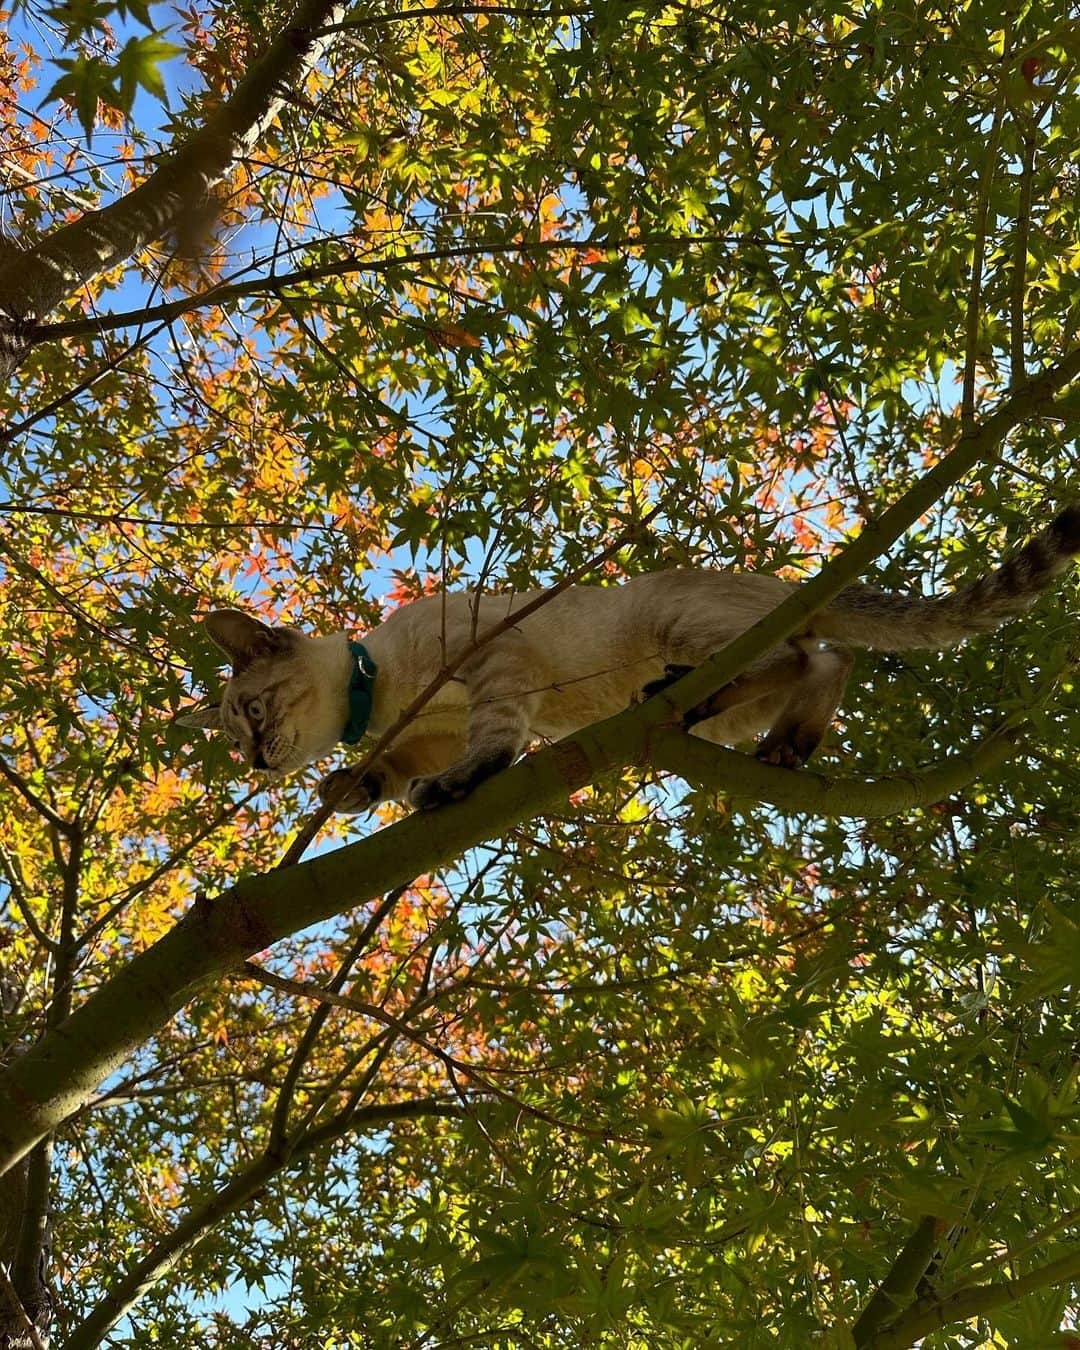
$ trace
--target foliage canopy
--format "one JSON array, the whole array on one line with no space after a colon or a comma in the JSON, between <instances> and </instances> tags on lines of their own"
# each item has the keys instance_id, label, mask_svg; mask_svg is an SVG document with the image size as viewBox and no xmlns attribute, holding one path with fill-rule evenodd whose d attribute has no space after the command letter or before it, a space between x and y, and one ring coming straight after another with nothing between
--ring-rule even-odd
<instances>
[{"instance_id":1,"label":"foliage canopy","mask_svg":"<svg viewBox=\"0 0 1080 1350\"><path fill-rule=\"evenodd\" d=\"M578 570L597 583L664 565L719 565L809 573L855 536L871 542L887 506L923 486L913 528L877 558L871 577L892 588L945 588L987 566L1076 490L1080 25L1050 5L641 3L285 6L197 0L181 11L86 0L49 10L23 0L0 58L0 150L8 167L0 255L0 349L9 372L1 488L0 989L8 1081L48 1057L72 1008L101 1006L134 957L238 882L284 911L291 880L273 869L310 809L315 773L271 786L242 780L225 747L174 730L170 715L220 676L195 617L234 603L309 629L362 631L390 608L441 585L549 585ZM850 788L846 817L817 813L810 791L767 806L729 772L725 791L616 759L553 804L522 768L516 822L427 870L399 857L402 885L355 908L331 891L323 919L210 984L131 983L154 1033L63 1109L63 1122L0 1182L0 1340L25 1336L14 1294L55 1345L639 1347L1068 1345L1079 1276L1076 1067L1078 702L1069 664L1077 597L1071 580L1021 624L948 654L864 659L820 769L834 779L917 772L1008 724L1019 747L986 778L871 820L874 786ZM324 851L390 822L389 811L323 827ZM970 472L932 477L951 446L970 447Z\"/></svg>"}]
</instances>

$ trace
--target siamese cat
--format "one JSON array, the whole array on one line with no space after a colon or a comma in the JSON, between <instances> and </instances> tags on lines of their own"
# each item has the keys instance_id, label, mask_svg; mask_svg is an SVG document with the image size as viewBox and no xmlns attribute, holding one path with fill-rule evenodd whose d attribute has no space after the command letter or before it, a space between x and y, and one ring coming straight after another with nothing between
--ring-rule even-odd
<instances>
[{"instance_id":1,"label":"siamese cat","mask_svg":"<svg viewBox=\"0 0 1080 1350\"><path fill-rule=\"evenodd\" d=\"M272 628L236 609L209 613L205 629L233 666L220 703L179 715L179 724L223 730L252 766L280 777L330 753L338 743L384 733L448 663L461 659L453 675L366 770L346 767L330 773L319 785L320 798L340 812L358 812L383 799L402 799L425 810L466 797L476 785L511 764L536 739L556 740L655 693L721 648L782 601L794 585L766 574L671 570L636 577L618 586L572 586L485 643L483 637L542 593L434 595L406 604L356 644L344 633L312 637L290 628ZM692 733L718 744L736 744L760 736L756 754L766 761L797 768L812 754L833 718L851 668L850 646L887 650L945 647L1021 615L1080 550L1080 503L1069 506L998 569L951 595L932 597L887 593L864 585L851 586L811 619L804 631L760 657L742 676L684 719Z\"/></svg>"}]
</instances>

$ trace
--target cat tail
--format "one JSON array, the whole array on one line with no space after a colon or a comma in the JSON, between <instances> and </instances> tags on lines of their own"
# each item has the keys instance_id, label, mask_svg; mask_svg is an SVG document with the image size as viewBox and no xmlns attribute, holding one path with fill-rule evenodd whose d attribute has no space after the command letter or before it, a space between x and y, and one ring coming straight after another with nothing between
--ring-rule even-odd
<instances>
[{"instance_id":1,"label":"cat tail","mask_svg":"<svg viewBox=\"0 0 1080 1350\"><path fill-rule=\"evenodd\" d=\"M946 647L973 635L989 632L1027 610L1058 575L1067 569L1080 550L1080 503L1073 503L1017 551L1002 566L964 588L944 597L925 597L888 593L861 584L849 587L811 621L813 636L881 650Z\"/></svg>"}]
</instances>

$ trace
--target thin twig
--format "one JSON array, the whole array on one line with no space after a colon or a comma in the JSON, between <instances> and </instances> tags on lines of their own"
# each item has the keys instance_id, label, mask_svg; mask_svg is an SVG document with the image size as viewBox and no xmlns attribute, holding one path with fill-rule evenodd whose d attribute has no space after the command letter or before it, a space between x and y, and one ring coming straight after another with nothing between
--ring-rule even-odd
<instances>
[{"instance_id":1,"label":"thin twig","mask_svg":"<svg viewBox=\"0 0 1080 1350\"><path fill-rule=\"evenodd\" d=\"M39 944L54 955L58 950L58 944L42 929L32 911L16 861L8 853L4 846L0 843L0 866L6 877L12 897L26 926Z\"/></svg>"},{"instance_id":2,"label":"thin twig","mask_svg":"<svg viewBox=\"0 0 1080 1350\"><path fill-rule=\"evenodd\" d=\"M0 430L0 443L12 441L41 421L51 416L94 385L101 378L119 367L128 356L145 347L167 327L167 323L161 323L126 346L122 350L106 360L87 376L18 422ZM84 321L84 331L88 334L95 332L100 325L95 321ZM130 326L135 326L143 321L133 315Z\"/></svg>"},{"instance_id":3,"label":"thin twig","mask_svg":"<svg viewBox=\"0 0 1080 1350\"><path fill-rule=\"evenodd\" d=\"M162 876L173 870L195 847L244 808L263 790L258 786L223 810L157 866L150 874L128 888L111 904L109 908L84 931L79 939L79 946L84 947L96 939L133 899L147 890Z\"/></svg>"},{"instance_id":4,"label":"thin twig","mask_svg":"<svg viewBox=\"0 0 1080 1350\"><path fill-rule=\"evenodd\" d=\"M481 1088L526 1114L542 1120L558 1129L593 1138L628 1143L639 1144L640 1140L616 1134L610 1131L583 1126L562 1120L522 1100L493 1082L468 1063L456 1058L402 1021L375 1005L332 993L324 987L293 980L270 971L250 960L244 962L241 973L257 982L281 992L325 1002L368 1017L392 1029L432 1055L447 1067L477 1083Z\"/></svg>"},{"instance_id":5,"label":"thin twig","mask_svg":"<svg viewBox=\"0 0 1080 1350\"><path fill-rule=\"evenodd\" d=\"M238 1212L260 1197L269 1182L290 1163L313 1153L316 1149L366 1125L385 1126L401 1121L429 1117L458 1119L462 1113L456 1105L433 1097L357 1107L348 1106L318 1127L292 1138L283 1158L266 1152L191 1210L132 1267L122 1274L86 1317L70 1333L63 1350L93 1350L102 1345L109 1330L226 1216Z\"/></svg>"},{"instance_id":6,"label":"thin twig","mask_svg":"<svg viewBox=\"0 0 1080 1350\"><path fill-rule=\"evenodd\" d=\"M167 323L190 311L213 305L219 306L242 298L275 295L282 287L352 275L361 272L380 274L425 263L473 257L554 253L560 251L606 253L661 245L668 249L697 247L713 243L746 244L746 237L723 234L675 234L661 232L608 238L573 239L501 240L450 245L392 257L364 259L354 256L336 263L316 264L288 273L241 283L222 282L194 295L135 310L103 314L91 319L35 325L27 335L34 344L58 338L89 335L158 320ZM3 436L9 437L26 427L24 421Z\"/></svg>"},{"instance_id":7,"label":"thin twig","mask_svg":"<svg viewBox=\"0 0 1080 1350\"><path fill-rule=\"evenodd\" d=\"M288 521L259 519L242 521L189 521L176 519L145 517L122 514L37 505L9 501L0 503L0 514L21 515L33 515L90 521L119 526L123 525L192 531L231 531L264 530L282 532L307 532L342 533L340 526L311 521Z\"/></svg>"},{"instance_id":8,"label":"thin twig","mask_svg":"<svg viewBox=\"0 0 1080 1350\"><path fill-rule=\"evenodd\" d=\"M277 1150L286 1137L290 1107L298 1078L332 1009L332 1005L324 1003L315 1010L299 1042L284 1076L275 1107L269 1133L268 1150ZM405 893L406 888L402 887L388 893L377 907L360 933L350 946L328 987L334 994L341 991L355 963L364 953L383 919Z\"/></svg>"},{"instance_id":9,"label":"thin twig","mask_svg":"<svg viewBox=\"0 0 1080 1350\"><path fill-rule=\"evenodd\" d=\"M354 17L332 25L326 25L316 31L316 36L324 36L355 31L363 28L419 19L499 14L503 16L534 19L579 18L593 17L594 10L585 7L525 8L497 4L487 5L453 4L428 8L405 9L397 12Z\"/></svg>"},{"instance_id":10,"label":"thin twig","mask_svg":"<svg viewBox=\"0 0 1080 1350\"><path fill-rule=\"evenodd\" d=\"M19 793L30 806L58 831L66 836L70 835L74 828L72 822L61 816L39 797L22 776L0 756L0 773Z\"/></svg>"}]
</instances>

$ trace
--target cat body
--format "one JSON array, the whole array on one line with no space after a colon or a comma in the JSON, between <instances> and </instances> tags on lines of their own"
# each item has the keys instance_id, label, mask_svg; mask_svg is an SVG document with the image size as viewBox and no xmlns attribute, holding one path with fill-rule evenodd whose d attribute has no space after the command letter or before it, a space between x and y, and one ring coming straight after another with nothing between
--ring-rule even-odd
<instances>
[{"instance_id":1,"label":"cat body","mask_svg":"<svg viewBox=\"0 0 1080 1350\"><path fill-rule=\"evenodd\" d=\"M542 592L433 595L405 605L363 638L367 657L375 666L368 733L379 738L451 662L456 670L367 769L343 768L325 777L319 794L338 810L356 811L387 797L430 808L465 796L481 781L510 764L532 741L557 739L624 709L699 664L781 602L794 586L768 574L674 569L635 577L619 586L569 586L514 623L513 616L541 597ZM803 632L759 658L741 677L686 718L689 731L717 744L737 744L763 734L758 755L793 768L805 761L825 733L841 697L851 664L850 645L892 650L949 645L1022 613L1080 549L1080 506L1072 506L1000 568L953 595L934 597L896 595L861 586L851 587L811 620ZM273 629L238 611L215 611L205 620L210 635L232 661L233 672L220 706L183 715L179 722L224 729L254 767L283 775L332 752L350 718L350 689L358 662L346 633L311 638L291 629Z\"/></svg>"}]
</instances>

